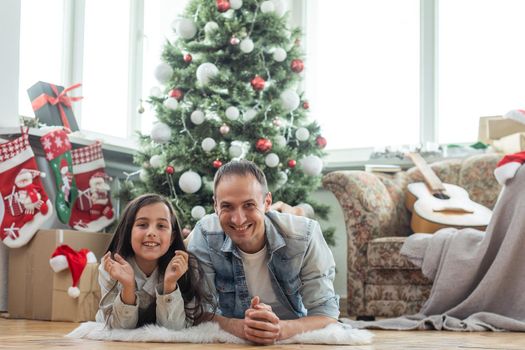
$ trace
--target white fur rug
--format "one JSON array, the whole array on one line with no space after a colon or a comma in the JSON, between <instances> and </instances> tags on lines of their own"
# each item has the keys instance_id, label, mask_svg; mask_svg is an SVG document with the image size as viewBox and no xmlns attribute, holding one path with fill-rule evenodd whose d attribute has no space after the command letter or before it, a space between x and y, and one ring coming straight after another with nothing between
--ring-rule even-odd
<instances>
[{"instance_id":1,"label":"white fur rug","mask_svg":"<svg viewBox=\"0 0 525 350\"><path fill-rule=\"evenodd\" d=\"M105 329L104 323L90 322L85 322L65 336L71 338L81 338L97 340L141 342L165 342L188 343L225 343L248 344L249 342L235 336L220 329L217 323L207 322L200 325L179 331L175 331L154 325L148 325L138 329L127 330L123 329ZM357 345L370 344L372 340L373 335L370 331L354 329L350 325L339 323L329 325L323 329L308 332L300 334L286 340L278 342L278 344L289 344L293 343L312 344Z\"/></svg>"}]
</instances>

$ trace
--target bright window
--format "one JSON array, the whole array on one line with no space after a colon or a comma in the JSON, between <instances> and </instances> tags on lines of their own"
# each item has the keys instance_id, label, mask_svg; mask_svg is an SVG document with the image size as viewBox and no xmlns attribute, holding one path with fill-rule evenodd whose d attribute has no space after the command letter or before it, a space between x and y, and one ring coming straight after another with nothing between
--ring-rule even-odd
<instances>
[{"instance_id":1,"label":"bright window","mask_svg":"<svg viewBox=\"0 0 525 350\"><path fill-rule=\"evenodd\" d=\"M524 83L525 79L525 47L522 42L525 35L525 27L523 23L523 15L525 11L525 0L440 0L439 5L439 125L439 143L471 142L477 139L477 125L480 116L500 115L512 109L525 109Z\"/></svg>"},{"instance_id":2,"label":"bright window","mask_svg":"<svg viewBox=\"0 0 525 350\"><path fill-rule=\"evenodd\" d=\"M82 90L84 97L81 103L82 111L81 126L82 130L104 133L110 133L114 136L127 138L127 132L128 116L132 107L128 99L129 93L129 74L130 66L129 62L130 52L129 48L130 28L130 1L86 0L83 59Z\"/></svg>"},{"instance_id":3,"label":"bright window","mask_svg":"<svg viewBox=\"0 0 525 350\"><path fill-rule=\"evenodd\" d=\"M525 34L521 16L525 11L525 0L333 0L288 0L288 8L295 10L294 17L299 17L297 10L299 3L306 7L305 29L306 42L305 94L311 105L311 117L319 121L331 150L392 145L413 145L427 140L443 143L472 142L476 140L478 118L482 116L502 114L511 109L525 107L522 85L525 80L525 47L520 44ZM147 99L152 88L158 86L153 74L165 42L172 39L171 24L187 5L188 0L131 0L107 1L21 0L20 76L19 111L21 115L33 115L26 89L39 80L65 85L81 82L84 99L78 105L77 114L82 131L104 133L128 139L136 128L148 133L156 117L145 103L145 112L138 115L139 98ZM436 73L430 89L420 83L421 66ZM430 7L432 17L436 22L436 36L428 35L426 18ZM420 57L429 57L427 49L430 44L436 54L436 62L420 61ZM422 113L422 107L435 105L436 109L427 109Z\"/></svg>"},{"instance_id":4,"label":"bright window","mask_svg":"<svg viewBox=\"0 0 525 350\"><path fill-rule=\"evenodd\" d=\"M63 84L62 74L63 60L63 27L64 5L62 0L45 1L39 0L22 0L21 5L20 40L19 85L19 115L35 116L26 90L38 81L54 83L59 85Z\"/></svg>"},{"instance_id":5,"label":"bright window","mask_svg":"<svg viewBox=\"0 0 525 350\"><path fill-rule=\"evenodd\" d=\"M381 146L396 144L413 144L419 142L419 0L394 1L390 0L324 0L308 2L307 17L307 66L306 95L311 103L311 114L321 125L330 149Z\"/></svg>"}]
</instances>

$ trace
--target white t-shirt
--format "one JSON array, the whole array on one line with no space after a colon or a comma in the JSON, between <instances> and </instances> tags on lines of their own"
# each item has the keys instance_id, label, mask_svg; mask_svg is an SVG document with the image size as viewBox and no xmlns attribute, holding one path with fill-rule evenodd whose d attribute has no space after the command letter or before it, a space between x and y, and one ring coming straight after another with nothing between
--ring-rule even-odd
<instances>
[{"instance_id":1,"label":"white t-shirt","mask_svg":"<svg viewBox=\"0 0 525 350\"><path fill-rule=\"evenodd\" d=\"M268 264L269 259L266 245L259 251L252 254L239 250L243 263L246 281L249 293L251 297L258 296L260 297L261 302L271 306L274 313L281 319L292 319L297 317L290 309L280 303L273 289Z\"/></svg>"}]
</instances>

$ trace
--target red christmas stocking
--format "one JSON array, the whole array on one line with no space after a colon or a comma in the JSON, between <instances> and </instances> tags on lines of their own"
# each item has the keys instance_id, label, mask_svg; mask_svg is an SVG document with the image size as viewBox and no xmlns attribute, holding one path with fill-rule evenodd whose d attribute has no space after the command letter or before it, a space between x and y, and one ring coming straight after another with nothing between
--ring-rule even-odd
<instances>
[{"instance_id":1,"label":"red christmas stocking","mask_svg":"<svg viewBox=\"0 0 525 350\"><path fill-rule=\"evenodd\" d=\"M98 232L113 222L115 218L114 212L110 198L110 188L108 184L109 176L104 172L105 164L102 152L102 147L100 142L96 142L95 144L71 151L73 166L73 172L77 186L78 192L78 196L73 207L69 224L73 228L82 231Z\"/></svg>"},{"instance_id":2,"label":"red christmas stocking","mask_svg":"<svg viewBox=\"0 0 525 350\"><path fill-rule=\"evenodd\" d=\"M34 235L44 222L52 216L52 205L44 190L39 177L43 175L37 169L33 151L30 147L27 133L23 133L21 137L0 145L0 216L1 220L0 229L0 237L5 245L11 248L17 248L26 244Z\"/></svg>"}]
</instances>

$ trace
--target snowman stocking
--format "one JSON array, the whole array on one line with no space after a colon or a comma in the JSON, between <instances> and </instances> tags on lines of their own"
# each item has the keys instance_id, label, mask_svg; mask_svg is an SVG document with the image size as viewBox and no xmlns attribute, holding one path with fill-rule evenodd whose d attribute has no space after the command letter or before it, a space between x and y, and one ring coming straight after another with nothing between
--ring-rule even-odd
<instances>
[{"instance_id":1,"label":"snowman stocking","mask_svg":"<svg viewBox=\"0 0 525 350\"><path fill-rule=\"evenodd\" d=\"M40 138L46 157L49 162L54 174L57 193L55 201L55 207L59 220L63 223L68 223L71 215L71 210L74 202L77 196L77 190L75 181L73 177L71 154L71 145L68 137L65 131L59 129L49 132Z\"/></svg>"},{"instance_id":2,"label":"snowman stocking","mask_svg":"<svg viewBox=\"0 0 525 350\"><path fill-rule=\"evenodd\" d=\"M78 149L72 150L73 171L78 190L78 196L72 211L69 225L75 229L82 231L98 232L113 222L115 218L114 212L110 198L110 188L108 184L109 176L107 176L104 170L105 164L103 157L101 143L97 142L94 144Z\"/></svg>"},{"instance_id":3,"label":"snowman stocking","mask_svg":"<svg viewBox=\"0 0 525 350\"><path fill-rule=\"evenodd\" d=\"M30 147L27 133L23 133L20 137L0 145L0 237L5 245L11 248L17 248L26 244L34 235L44 222L51 218L52 214L51 204L42 186L39 176L44 176L37 169L33 151Z\"/></svg>"}]
</instances>

